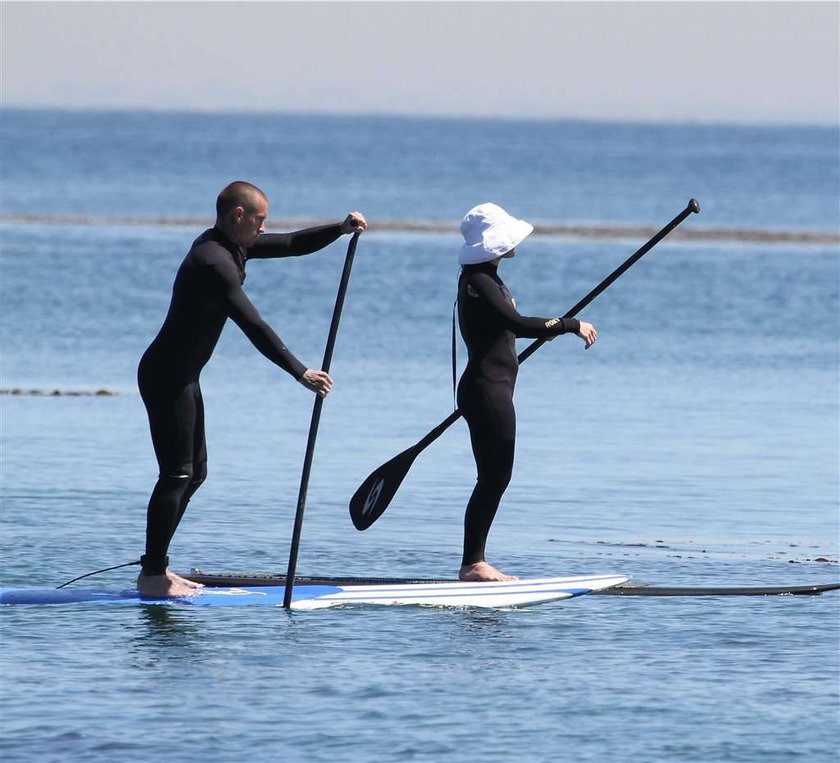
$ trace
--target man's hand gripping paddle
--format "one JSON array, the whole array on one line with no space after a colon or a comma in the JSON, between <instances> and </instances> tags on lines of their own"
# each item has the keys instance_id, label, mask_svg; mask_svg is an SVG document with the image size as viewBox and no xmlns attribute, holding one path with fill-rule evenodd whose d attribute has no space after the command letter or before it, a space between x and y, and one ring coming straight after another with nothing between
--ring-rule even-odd
<instances>
[{"instance_id":1,"label":"man's hand gripping paddle","mask_svg":"<svg viewBox=\"0 0 840 763\"><path fill-rule=\"evenodd\" d=\"M349 507L351 519L356 529L361 531L367 529L384 513L418 455L433 442L450 426L462 416L460 409L456 410L418 442L372 472L357 490L351 499ZM686 208L561 317L570 319L587 306L654 246L693 213L700 213L699 203L691 198ZM537 339L517 356L520 364L545 343L547 339Z\"/></svg>"}]
</instances>

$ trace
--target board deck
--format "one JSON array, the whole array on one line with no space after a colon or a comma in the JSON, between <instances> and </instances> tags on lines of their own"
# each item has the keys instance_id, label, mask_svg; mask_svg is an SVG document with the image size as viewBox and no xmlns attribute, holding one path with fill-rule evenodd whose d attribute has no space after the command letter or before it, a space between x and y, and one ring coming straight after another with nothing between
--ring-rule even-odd
<instances>
[{"instance_id":1,"label":"board deck","mask_svg":"<svg viewBox=\"0 0 840 763\"><path fill-rule=\"evenodd\" d=\"M332 579L301 579L295 581L291 605L293 609L303 610L356 605L404 605L450 607L506 608L528 606L584 595L626 582L628 577L613 575L593 575L516 580L512 581L468 583L452 581L375 582L343 579L341 584ZM234 585L224 582L198 589L195 596L173 599L141 599L135 589L118 591L78 588L10 588L0 589L0 604L10 605L113 604L159 604L197 606L282 606L286 584L255 585L252 579Z\"/></svg>"}]
</instances>

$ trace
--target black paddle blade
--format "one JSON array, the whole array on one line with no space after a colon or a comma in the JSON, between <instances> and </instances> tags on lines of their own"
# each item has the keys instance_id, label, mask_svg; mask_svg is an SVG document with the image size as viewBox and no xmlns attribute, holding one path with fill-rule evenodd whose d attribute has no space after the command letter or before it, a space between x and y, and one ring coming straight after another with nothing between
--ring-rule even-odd
<instances>
[{"instance_id":1,"label":"black paddle blade","mask_svg":"<svg viewBox=\"0 0 840 763\"><path fill-rule=\"evenodd\" d=\"M413 446L381 466L367 477L350 500L349 509L351 519L355 528L360 531L367 529L384 513L420 451L417 446Z\"/></svg>"}]
</instances>

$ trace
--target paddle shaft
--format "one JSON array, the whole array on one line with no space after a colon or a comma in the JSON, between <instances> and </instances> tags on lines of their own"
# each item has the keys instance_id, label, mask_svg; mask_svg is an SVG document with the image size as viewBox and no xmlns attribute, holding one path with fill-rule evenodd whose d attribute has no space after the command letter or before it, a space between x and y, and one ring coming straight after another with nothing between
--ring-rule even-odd
<instances>
[{"instance_id":1,"label":"paddle shaft","mask_svg":"<svg viewBox=\"0 0 840 763\"><path fill-rule=\"evenodd\" d=\"M309 479L317 434L324 398L316 394L312 414L299 491L287 572L283 606L288 609L290 608L307 494ZM349 243L334 308L321 370L329 374L333 352L353 261L360 233L355 232Z\"/></svg>"},{"instance_id":2,"label":"paddle shaft","mask_svg":"<svg viewBox=\"0 0 840 763\"><path fill-rule=\"evenodd\" d=\"M573 317L587 306L640 259L663 238L671 232L689 216L693 213L699 213L699 203L691 198L686 208L603 280L566 313L561 317L566 318ZM456 409L440 424L432 430L414 446L413 450L419 453L438 438L450 426L462 416L460 409ZM534 341L519 354L517 358L518 364L522 363L549 340L541 338Z\"/></svg>"}]
</instances>

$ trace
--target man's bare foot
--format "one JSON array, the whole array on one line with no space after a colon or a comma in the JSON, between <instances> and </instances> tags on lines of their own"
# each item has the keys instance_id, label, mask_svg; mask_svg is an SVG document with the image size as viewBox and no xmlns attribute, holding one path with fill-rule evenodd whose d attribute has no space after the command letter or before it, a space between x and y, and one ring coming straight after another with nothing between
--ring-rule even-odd
<instances>
[{"instance_id":1,"label":"man's bare foot","mask_svg":"<svg viewBox=\"0 0 840 763\"><path fill-rule=\"evenodd\" d=\"M466 582L512 581L519 578L503 573L485 561L481 561L470 565L465 565L461 567L459 574L459 580Z\"/></svg>"},{"instance_id":2,"label":"man's bare foot","mask_svg":"<svg viewBox=\"0 0 840 763\"><path fill-rule=\"evenodd\" d=\"M137 579L137 587L141 598L159 599L168 598L181 598L195 596L198 592L196 588L191 587L184 585L172 580L166 575L145 575L141 573Z\"/></svg>"},{"instance_id":3,"label":"man's bare foot","mask_svg":"<svg viewBox=\"0 0 840 763\"><path fill-rule=\"evenodd\" d=\"M204 587L204 584L190 580L179 575L168 568L166 569L166 575L172 582L178 584L195 589Z\"/></svg>"}]
</instances>

